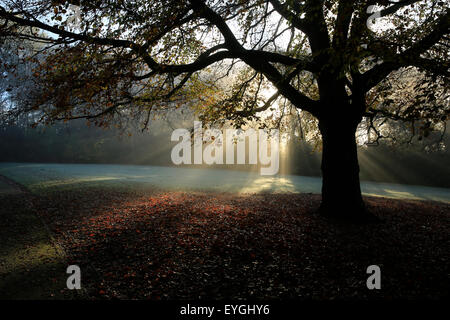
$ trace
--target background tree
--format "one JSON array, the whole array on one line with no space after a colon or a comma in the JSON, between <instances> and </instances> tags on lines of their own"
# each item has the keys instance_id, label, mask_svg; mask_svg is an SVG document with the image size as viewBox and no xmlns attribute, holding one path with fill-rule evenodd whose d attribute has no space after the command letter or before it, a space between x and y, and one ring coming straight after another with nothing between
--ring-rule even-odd
<instances>
[{"instance_id":1,"label":"background tree","mask_svg":"<svg viewBox=\"0 0 450 320\"><path fill-rule=\"evenodd\" d=\"M101 126L117 124L120 119L139 118L145 129L154 113L175 109L186 103L200 111L202 119L210 121L225 119L235 126L241 126L260 117L272 108L275 113L283 113L287 104L304 117L316 119L321 134L323 150L322 167L322 212L359 217L365 211L361 194L355 133L363 118L368 128L368 137L377 134L377 139L387 137L377 126L387 126L382 118L407 121L422 133L443 129L448 113L448 86L449 6L447 2L428 0L400 0L396 2L384 0L307 0L303 1L257 0L210 1L206 0L122 1L101 0L91 1L5 0L0 8L3 37L23 37L17 26L38 29L48 34L28 32L27 39L44 42L48 51L45 60L31 60L39 65L33 73L41 79L41 91L30 96L29 107L40 112L42 122L50 123L56 120L86 118ZM406 71L415 73L416 90L409 90L409 104L405 106L396 78ZM228 90L217 90L219 81L232 74L233 70L239 70ZM379 22L372 25L373 17L380 17ZM18 110L30 110L21 105Z\"/></svg>"}]
</instances>

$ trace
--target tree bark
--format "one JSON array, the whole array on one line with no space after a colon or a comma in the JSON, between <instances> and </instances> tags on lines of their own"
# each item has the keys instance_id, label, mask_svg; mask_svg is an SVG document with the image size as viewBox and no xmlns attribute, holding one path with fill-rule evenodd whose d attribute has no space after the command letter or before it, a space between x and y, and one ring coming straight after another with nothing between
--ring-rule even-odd
<instances>
[{"instance_id":1,"label":"tree bark","mask_svg":"<svg viewBox=\"0 0 450 320\"><path fill-rule=\"evenodd\" d=\"M361 193L359 175L359 166L357 152L357 146L355 138L356 129L359 121L343 118L337 119L319 120L319 127L322 135L323 147L321 168L323 181L322 188L322 202L320 210L324 215L340 218L358 219L366 217L365 205Z\"/></svg>"}]
</instances>

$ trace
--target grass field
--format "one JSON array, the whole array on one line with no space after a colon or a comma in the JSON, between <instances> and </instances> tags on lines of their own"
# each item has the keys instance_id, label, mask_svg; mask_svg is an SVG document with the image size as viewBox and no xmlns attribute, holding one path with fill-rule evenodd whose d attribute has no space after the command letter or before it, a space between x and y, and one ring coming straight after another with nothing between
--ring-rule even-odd
<instances>
[{"instance_id":1,"label":"grass field","mask_svg":"<svg viewBox=\"0 0 450 320\"><path fill-rule=\"evenodd\" d=\"M78 164L36 164L14 163L0 163L0 173L24 185L36 194L52 190L80 188L88 186L96 186L105 188L138 190L159 188L164 190L245 193L321 193L321 179L317 177L310 177L290 175L262 176L259 173L216 169L207 170L186 168L147 166L118 165ZM450 189L387 183L381 183L362 181L361 187L365 196L377 196L398 199L429 200L450 203Z\"/></svg>"},{"instance_id":2,"label":"grass field","mask_svg":"<svg viewBox=\"0 0 450 320\"><path fill-rule=\"evenodd\" d=\"M448 244L450 239L450 205L446 202L414 200L419 194L434 199L447 196L447 190L417 187L415 192L404 191L411 187L397 186L395 195L414 199L365 198L370 211L382 220L378 224L356 225L334 222L316 214L321 195L293 192L301 187L284 176L275 178L258 193L240 190L236 185L259 185L243 173L231 189L227 187L233 173L224 174L220 171L213 173L153 167L121 166L1 164L0 173L19 182L31 191L0 185L2 205L1 212L2 257L2 297L13 298L71 299L76 298L99 299L324 299L361 299L440 298L448 294L449 278ZM78 296L65 289L66 274L64 269L70 264L80 265L82 272L82 291ZM369 291L366 286L366 267L373 264L380 265L382 272L382 290ZM276 193L268 192L281 183L291 189ZM315 179L305 186L312 193ZM210 175L208 179L201 178L199 174Z\"/></svg>"},{"instance_id":3,"label":"grass field","mask_svg":"<svg viewBox=\"0 0 450 320\"><path fill-rule=\"evenodd\" d=\"M64 290L65 286L64 277L60 276L65 272L67 266L64 252L52 238L51 234L36 213L33 203L33 197L3 179L0 179L0 286L0 299L55 299L74 298L74 294Z\"/></svg>"}]
</instances>

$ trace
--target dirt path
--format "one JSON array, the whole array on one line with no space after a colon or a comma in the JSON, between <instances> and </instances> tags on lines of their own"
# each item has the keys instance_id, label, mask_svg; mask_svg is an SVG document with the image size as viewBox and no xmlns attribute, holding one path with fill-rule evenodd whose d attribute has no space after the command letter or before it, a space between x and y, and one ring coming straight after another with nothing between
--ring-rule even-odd
<instances>
[{"instance_id":1,"label":"dirt path","mask_svg":"<svg viewBox=\"0 0 450 320\"><path fill-rule=\"evenodd\" d=\"M47 228L36 214L33 203L34 196L24 187L9 179L0 175L0 295L0 299L57 299L70 298L72 294L65 290L66 272L66 265L63 252L53 240Z\"/></svg>"}]
</instances>

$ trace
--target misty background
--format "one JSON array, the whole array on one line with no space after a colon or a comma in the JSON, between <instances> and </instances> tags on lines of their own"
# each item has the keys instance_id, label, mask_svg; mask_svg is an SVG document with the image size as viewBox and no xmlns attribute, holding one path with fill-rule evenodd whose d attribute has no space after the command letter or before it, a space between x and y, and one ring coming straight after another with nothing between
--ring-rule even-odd
<instances>
[{"instance_id":1,"label":"misty background","mask_svg":"<svg viewBox=\"0 0 450 320\"><path fill-rule=\"evenodd\" d=\"M163 120L153 122L148 132L129 127L127 131L112 128L104 129L93 126L87 126L85 121L78 120L47 127L31 128L25 125L0 126L0 162L64 163L122 164L143 165L173 166L171 159L171 150L178 142L171 142L171 134L174 127ZM360 174L361 180L450 188L450 180L449 155L447 151L426 152L412 146L397 147L393 148L385 145L365 146L359 148ZM279 173L319 177L320 173L321 151L303 140L291 139L281 148ZM194 168L215 168L250 171L259 171L258 165L188 165ZM448 132L444 137L444 143L448 147L450 140Z\"/></svg>"}]
</instances>

